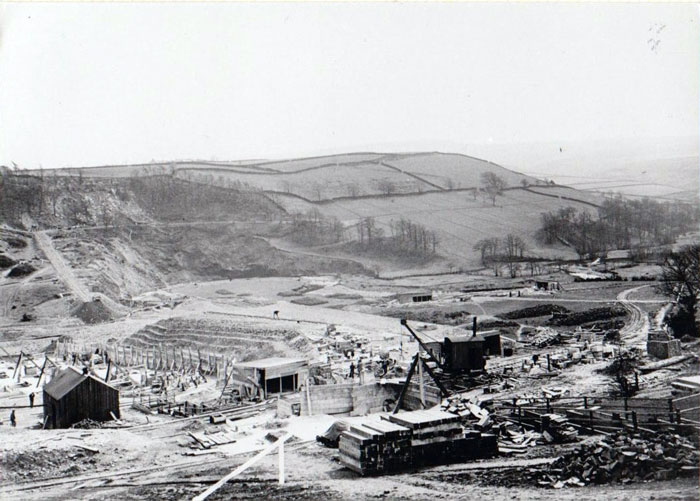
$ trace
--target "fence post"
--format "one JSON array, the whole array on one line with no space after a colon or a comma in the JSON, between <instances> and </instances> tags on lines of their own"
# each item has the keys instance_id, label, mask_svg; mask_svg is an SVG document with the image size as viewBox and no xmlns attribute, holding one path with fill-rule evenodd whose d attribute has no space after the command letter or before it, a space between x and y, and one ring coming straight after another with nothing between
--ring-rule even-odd
<instances>
[{"instance_id":1,"label":"fence post","mask_svg":"<svg viewBox=\"0 0 700 501\"><path fill-rule=\"evenodd\" d=\"M638 426L637 415L636 411L632 411L632 417L634 430L635 432L638 430Z\"/></svg>"},{"instance_id":2,"label":"fence post","mask_svg":"<svg viewBox=\"0 0 700 501\"><path fill-rule=\"evenodd\" d=\"M588 407L588 397L584 396L583 398L584 402L584 408L587 409Z\"/></svg>"},{"instance_id":3,"label":"fence post","mask_svg":"<svg viewBox=\"0 0 700 501\"><path fill-rule=\"evenodd\" d=\"M672 423L673 423L674 419L674 410L673 401L672 399L668 399L669 415L669 422Z\"/></svg>"}]
</instances>

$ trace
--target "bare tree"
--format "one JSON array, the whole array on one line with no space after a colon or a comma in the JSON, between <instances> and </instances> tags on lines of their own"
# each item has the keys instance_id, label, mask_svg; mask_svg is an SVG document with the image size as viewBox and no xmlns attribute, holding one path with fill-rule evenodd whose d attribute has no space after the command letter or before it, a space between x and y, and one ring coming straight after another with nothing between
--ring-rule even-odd
<instances>
[{"instance_id":1,"label":"bare tree","mask_svg":"<svg viewBox=\"0 0 700 501\"><path fill-rule=\"evenodd\" d=\"M385 179L381 179L383 180L378 181L377 185L379 190L386 195L392 195L396 190L396 185L391 180Z\"/></svg>"},{"instance_id":2,"label":"bare tree","mask_svg":"<svg viewBox=\"0 0 700 501\"><path fill-rule=\"evenodd\" d=\"M360 192L360 188L359 184L355 182L351 182L346 185L346 189L349 196L354 197L355 197L359 196Z\"/></svg>"},{"instance_id":3,"label":"bare tree","mask_svg":"<svg viewBox=\"0 0 700 501\"><path fill-rule=\"evenodd\" d=\"M658 285L658 290L665 295L677 300L677 306L667 322L677 336L685 334L698 335L698 330L695 324L695 317L697 308L698 296L700 292L700 245L694 244L682 248L678 251L669 253L666 257L662 266L661 279Z\"/></svg>"},{"instance_id":4,"label":"bare tree","mask_svg":"<svg viewBox=\"0 0 700 501\"><path fill-rule=\"evenodd\" d=\"M482 185L484 190L491 200L493 205L495 206L495 201L497 196L502 195L503 191L507 186L505 180L496 174L490 171L482 173L481 178Z\"/></svg>"}]
</instances>

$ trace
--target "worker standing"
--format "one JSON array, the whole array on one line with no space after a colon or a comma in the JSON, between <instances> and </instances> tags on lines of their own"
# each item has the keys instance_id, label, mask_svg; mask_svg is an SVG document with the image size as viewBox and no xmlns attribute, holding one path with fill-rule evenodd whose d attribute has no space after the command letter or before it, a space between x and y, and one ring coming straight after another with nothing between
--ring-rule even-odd
<instances>
[{"instance_id":1,"label":"worker standing","mask_svg":"<svg viewBox=\"0 0 700 501\"><path fill-rule=\"evenodd\" d=\"M351 362L350 367L349 377L352 381L353 378L354 380L355 368L354 362Z\"/></svg>"},{"instance_id":2,"label":"worker standing","mask_svg":"<svg viewBox=\"0 0 700 501\"><path fill-rule=\"evenodd\" d=\"M14 408L11 412L10 417L11 426L14 427L16 427L16 423L17 424L15 411Z\"/></svg>"},{"instance_id":3,"label":"worker standing","mask_svg":"<svg viewBox=\"0 0 700 501\"><path fill-rule=\"evenodd\" d=\"M360 380L360 384L364 383L363 378L363 365L362 360L359 360L358 363L358 375Z\"/></svg>"},{"instance_id":4,"label":"worker standing","mask_svg":"<svg viewBox=\"0 0 700 501\"><path fill-rule=\"evenodd\" d=\"M32 391L29 395L29 398L30 408L33 408L34 406L35 393L33 392Z\"/></svg>"}]
</instances>

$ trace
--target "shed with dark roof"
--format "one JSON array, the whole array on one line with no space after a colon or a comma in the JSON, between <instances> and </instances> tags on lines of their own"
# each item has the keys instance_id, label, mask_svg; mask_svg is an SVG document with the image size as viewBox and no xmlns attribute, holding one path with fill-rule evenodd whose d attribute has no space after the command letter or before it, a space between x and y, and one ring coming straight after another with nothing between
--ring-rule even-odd
<instances>
[{"instance_id":1,"label":"shed with dark roof","mask_svg":"<svg viewBox=\"0 0 700 501\"><path fill-rule=\"evenodd\" d=\"M88 374L83 374L73 368L67 368L57 372L51 380L43 389L43 399L45 428L66 428L85 419L90 419L96 421L105 421L112 420L112 414L119 419L119 391L108 384Z\"/></svg>"},{"instance_id":2,"label":"shed with dark roof","mask_svg":"<svg viewBox=\"0 0 700 501\"><path fill-rule=\"evenodd\" d=\"M443 355L446 367L451 371L457 372L477 370L483 370L485 366L484 351L485 343L485 339L478 335L452 335L444 338L443 349Z\"/></svg>"}]
</instances>

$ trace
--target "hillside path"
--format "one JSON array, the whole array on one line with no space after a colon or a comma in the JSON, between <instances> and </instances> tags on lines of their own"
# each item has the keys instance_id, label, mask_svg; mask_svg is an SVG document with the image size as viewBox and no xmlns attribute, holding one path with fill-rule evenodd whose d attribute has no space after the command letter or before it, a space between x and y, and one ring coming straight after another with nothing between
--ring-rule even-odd
<instances>
[{"instance_id":1,"label":"hillside path","mask_svg":"<svg viewBox=\"0 0 700 501\"><path fill-rule=\"evenodd\" d=\"M68 264L62 256L53 245L51 238L43 231L38 231L33 234L38 247L42 250L53 266L57 274L66 285L71 292L83 302L87 302L91 301L91 294L77 278Z\"/></svg>"}]
</instances>

